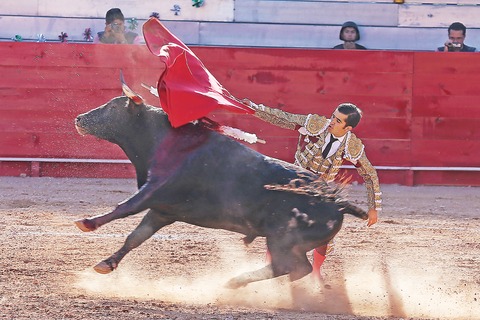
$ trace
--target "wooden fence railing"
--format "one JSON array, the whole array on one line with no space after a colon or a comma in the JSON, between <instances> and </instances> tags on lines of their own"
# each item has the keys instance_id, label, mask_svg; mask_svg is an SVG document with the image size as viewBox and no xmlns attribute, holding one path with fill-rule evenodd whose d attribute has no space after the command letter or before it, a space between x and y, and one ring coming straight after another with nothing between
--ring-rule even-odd
<instances>
[{"instance_id":1,"label":"wooden fence railing","mask_svg":"<svg viewBox=\"0 0 480 320\"><path fill-rule=\"evenodd\" d=\"M247 97L254 101L296 113L316 113L329 115L339 103L349 101L357 104L364 112L364 119L355 130L365 143L368 157L378 170L382 183L457 185L480 185L480 109L477 105L480 97L478 86L480 78L480 55L474 53L448 54L432 52L352 51L253 48L191 47L214 75L237 98ZM69 177L134 177L134 172L120 149L112 144L89 137L82 137L76 133L73 123L75 116L101 104L121 93L119 74L122 69L127 82L153 105L158 105L158 99L147 92L140 84L155 85L161 69L159 59L150 54L145 46L32 43L13 43L0 43L0 98L0 175L54 176ZM255 133L268 143L250 146L265 154L288 161L292 160L298 133L271 126L251 116L237 115L219 111L210 116L217 121ZM358 178L349 166L345 168Z\"/></svg>"}]
</instances>

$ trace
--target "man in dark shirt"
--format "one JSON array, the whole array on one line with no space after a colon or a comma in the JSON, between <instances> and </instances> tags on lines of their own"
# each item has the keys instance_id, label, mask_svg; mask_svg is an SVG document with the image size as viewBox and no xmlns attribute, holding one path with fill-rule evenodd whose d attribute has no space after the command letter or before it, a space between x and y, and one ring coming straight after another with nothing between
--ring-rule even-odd
<instances>
[{"instance_id":1,"label":"man in dark shirt","mask_svg":"<svg viewBox=\"0 0 480 320\"><path fill-rule=\"evenodd\" d=\"M352 21L346 21L342 26L339 36L340 41L341 39L345 43L337 45L332 49L358 49L365 50L365 47L356 43L356 41L360 40L360 33L358 27L356 23Z\"/></svg>"},{"instance_id":2,"label":"man in dark shirt","mask_svg":"<svg viewBox=\"0 0 480 320\"><path fill-rule=\"evenodd\" d=\"M119 8L113 8L108 10L106 14L106 22L104 31L98 32L94 39L93 43L120 44L139 44L141 40L140 36L136 33L130 31L126 31L125 24L125 20L124 16L122 12Z\"/></svg>"},{"instance_id":3,"label":"man in dark shirt","mask_svg":"<svg viewBox=\"0 0 480 320\"><path fill-rule=\"evenodd\" d=\"M464 43L466 36L466 26L459 22L454 22L449 26L448 31L448 35L449 39L445 42L444 46L436 48L438 52L476 52L476 48L468 46Z\"/></svg>"}]
</instances>

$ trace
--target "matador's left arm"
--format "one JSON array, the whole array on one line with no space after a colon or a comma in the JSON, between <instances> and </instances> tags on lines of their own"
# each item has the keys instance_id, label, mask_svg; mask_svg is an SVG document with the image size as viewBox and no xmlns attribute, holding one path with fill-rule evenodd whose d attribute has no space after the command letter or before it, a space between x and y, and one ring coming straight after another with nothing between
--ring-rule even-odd
<instances>
[{"instance_id":1,"label":"matador's left arm","mask_svg":"<svg viewBox=\"0 0 480 320\"><path fill-rule=\"evenodd\" d=\"M368 209L373 210L381 211L382 207L382 193L381 193L379 181L376 169L372 166L365 153L365 149L362 141L350 132L348 136L344 152L344 158L355 166L357 171L364 181L367 193Z\"/></svg>"},{"instance_id":2,"label":"matador's left arm","mask_svg":"<svg viewBox=\"0 0 480 320\"><path fill-rule=\"evenodd\" d=\"M366 156L364 151L355 165L354 164L359 174L364 180L367 193L368 209L374 209L378 211L382 211L382 194L377 173L375 169L370 162Z\"/></svg>"}]
</instances>

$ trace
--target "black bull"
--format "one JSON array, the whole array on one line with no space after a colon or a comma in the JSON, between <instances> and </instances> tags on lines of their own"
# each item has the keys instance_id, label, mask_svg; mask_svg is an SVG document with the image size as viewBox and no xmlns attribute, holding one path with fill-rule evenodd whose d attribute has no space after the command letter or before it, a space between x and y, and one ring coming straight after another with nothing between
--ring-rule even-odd
<instances>
[{"instance_id":1,"label":"black bull","mask_svg":"<svg viewBox=\"0 0 480 320\"><path fill-rule=\"evenodd\" d=\"M349 213L366 220L366 212L341 199L337 187L328 186L311 172L283 161L265 156L201 124L190 124L174 129L170 126L167 116L161 109L143 104L136 104L129 98L122 96L77 117L75 123L77 130L80 134L89 134L119 145L134 165L137 177L138 191L129 198L117 205L112 212L75 222L82 231L92 231L113 220L126 217L149 209L141 222L127 238L123 246L111 256L93 267L98 273L107 273L113 271L128 252L137 247L163 227L178 221L205 227L223 229L244 234L246 245L259 236L266 237L267 246L271 256L271 263L263 268L235 277L226 284L232 288L243 286L249 283L288 274L293 282L313 271L305 253L331 240L341 228L344 213Z\"/></svg>"}]
</instances>

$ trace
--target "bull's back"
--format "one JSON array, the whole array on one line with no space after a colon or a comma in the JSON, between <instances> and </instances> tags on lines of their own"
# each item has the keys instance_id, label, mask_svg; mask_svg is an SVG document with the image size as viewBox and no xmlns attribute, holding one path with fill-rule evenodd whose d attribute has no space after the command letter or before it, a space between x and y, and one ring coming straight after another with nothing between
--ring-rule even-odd
<instances>
[{"instance_id":1,"label":"bull's back","mask_svg":"<svg viewBox=\"0 0 480 320\"><path fill-rule=\"evenodd\" d=\"M280 184L287 184L292 180L300 177L309 181L314 181L318 177L310 172L299 167L280 160L268 157L231 139L215 133L208 140L204 145L193 152L185 161L172 178L179 187L187 189L192 188L211 196L216 194L231 199L241 199L245 197L254 198L266 196L259 191L265 190L265 185Z\"/></svg>"},{"instance_id":2,"label":"bull's back","mask_svg":"<svg viewBox=\"0 0 480 320\"><path fill-rule=\"evenodd\" d=\"M309 201L308 196L291 193L266 190L265 185L287 184L292 180L300 177L315 180L316 176L307 171L280 160L267 157L235 141L217 134L212 134L208 141L189 156L165 186L154 195L158 199L157 208L176 216L176 220L208 227L221 228L244 233L251 233L250 228L258 229L267 222L273 219L275 214L285 217L277 220L285 220L293 209L308 210L305 206Z\"/></svg>"}]
</instances>

